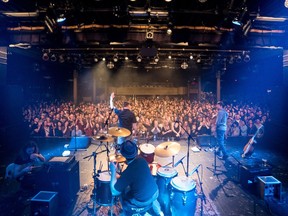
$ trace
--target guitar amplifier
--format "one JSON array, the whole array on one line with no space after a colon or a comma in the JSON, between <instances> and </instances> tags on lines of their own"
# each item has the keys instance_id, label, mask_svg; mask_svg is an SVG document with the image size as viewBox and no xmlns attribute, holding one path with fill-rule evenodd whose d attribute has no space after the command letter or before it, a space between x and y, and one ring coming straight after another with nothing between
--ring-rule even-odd
<instances>
[{"instance_id":1,"label":"guitar amplifier","mask_svg":"<svg viewBox=\"0 0 288 216\"><path fill-rule=\"evenodd\" d=\"M58 165L53 165L49 167L45 170L40 173L37 179L37 183L38 187L37 189L41 190L50 191L54 191L58 192L60 204L67 206L71 203L76 199L76 195L80 188L79 166L79 162L75 160L66 164L62 162Z\"/></svg>"},{"instance_id":2,"label":"guitar amplifier","mask_svg":"<svg viewBox=\"0 0 288 216\"><path fill-rule=\"evenodd\" d=\"M60 157L58 156L56 157L52 157L48 162L48 166L52 169L67 169L75 160L75 156L64 157Z\"/></svg>"},{"instance_id":3,"label":"guitar amplifier","mask_svg":"<svg viewBox=\"0 0 288 216\"><path fill-rule=\"evenodd\" d=\"M45 191L41 191L35 195L31 200L31 216L37 215L46 216L55 216L59 215L58 212L58 194L57 192Z\"/></svg>"}]
</instances>

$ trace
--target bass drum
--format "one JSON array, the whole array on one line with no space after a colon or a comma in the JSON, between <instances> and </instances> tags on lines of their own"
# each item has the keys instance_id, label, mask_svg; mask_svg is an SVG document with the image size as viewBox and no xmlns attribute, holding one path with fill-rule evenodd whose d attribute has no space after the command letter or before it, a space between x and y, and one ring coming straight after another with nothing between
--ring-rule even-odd
<instances>
[{"instance_id":1,"label":"bass drum","mask_svg":"<svg viewBox=\"0 0 288 216\"><path fill-rule=\"evenodd\" d=\"M171 215L170 206L170 199L169 186L171 179L175 177L178 173L177 172L174 168L170 167L159 167L157 171L157 179L156 181L158 186L159 192L158 200L160 204L165 216L167 215L167 216Z\"/></svg>"},{"instance_id":2,"label":"bass drum","mask_svg":"<svg viewBox=\"0 0 288 216\"><path fill-rule=\"evenodd\" d=\"M107 171L103 172L101 172L97 178L96 183L96 202L100 205L104 206L108 206L112 205L112 195L110 187L111 176L109 172Z\"/></svg>"},{"instance_id":3,"label":"bass drum","mask_svg":"<svg viewBox=\"0 0 288 216\"><path fill-rule=\"evenodd\" d=\"M197 197L196 190L196 184L194 180L188 177L184 176L179 176L174 178L173 178L170 183L170 195L171 209L172 215L190 216L195 214L196 208Z\"/></svg>"}]
</instances>

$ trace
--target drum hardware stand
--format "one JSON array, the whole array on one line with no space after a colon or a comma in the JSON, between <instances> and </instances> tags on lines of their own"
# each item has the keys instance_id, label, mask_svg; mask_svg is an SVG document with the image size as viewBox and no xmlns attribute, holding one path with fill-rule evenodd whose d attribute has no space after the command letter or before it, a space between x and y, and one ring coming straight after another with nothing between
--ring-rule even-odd
<instances>
[{"instance_id":1,"label":"drum hardware stand","mask_svg":"<svg viewBox=\"0 0 288 216\"><path fill-rule=\"evenodd\" d=\"M97 209L98 209L100 208L100 204L98 208L97 208L96 197L97 196L96 191L96 179L99 175L99 172L100 174L102 167L102 163L100 167L100 168L96 173L96 163L97 163L96 159L97 155L106 151L107 150L103 150L97 153L96 151L99 149L100 145L99 145L95 151L90 155L84 157L83 159L87 159L88 157L88 161L90 160L93 155L93 172L94 186L92 192L90 201L88 202L86 206L78 215L80 215L88 206L91 202L92 200L93 204L93 215L96 215Z\"/></svg>"}]
</instances>

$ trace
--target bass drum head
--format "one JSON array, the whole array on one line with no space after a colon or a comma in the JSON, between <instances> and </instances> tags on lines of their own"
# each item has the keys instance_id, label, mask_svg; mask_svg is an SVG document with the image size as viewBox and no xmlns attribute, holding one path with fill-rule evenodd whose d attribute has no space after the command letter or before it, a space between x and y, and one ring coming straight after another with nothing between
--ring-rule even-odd
<instances>
[{"instance_id":1,"label":"bass drum head","mask_svg":"<svg viewBox=\"0 0 288 216\"><path fill-rule=\"evenodd\" d=\"M196 184L194 180L188 177L184 176L178 176L174 178L173 178L170 183L172 187L180 191L187 191L185 192L193 190L196 186Z\"/></svg>"}]
</instances>

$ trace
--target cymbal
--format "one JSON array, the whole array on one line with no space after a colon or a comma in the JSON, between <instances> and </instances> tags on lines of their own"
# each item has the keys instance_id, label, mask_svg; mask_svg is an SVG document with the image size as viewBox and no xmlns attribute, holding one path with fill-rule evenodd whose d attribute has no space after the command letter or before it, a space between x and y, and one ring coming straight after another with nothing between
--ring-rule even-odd
<instances>
[{"instance_id":1,"label":"cymbal","mask_svg":"<svg viewBox=\"0 0 288 216\"><path fill-rule=\"evenodd\" d=\"M92 137L95 141L106 142L114 142L114 138L110 136L100 135L102 136L96 136Z\"/></svg>"},{"instance_id":2,"label":"cymbal","mask_svg":"<svg viewBox=\"0 0 288 216\"><path fill-rule=\"evenodd\" d=\"M110 155L109 157L109 161L118 162L119 163L127 161L126 160L126 158L121 155Z\"/></svg>"},{"instance_id":3,"label":"cymbal","mask_svg":"<svg viewBox=\"0 0 288 216\"><path fill-rule=\"evenodd\" d=\"M175 142L164 142L162 143L157 146L155 150L155 154L160 157L169 157L175 155L179 152L181 147L179 143Z\"/></svg>"},{"instance_id":4,"label":"cymbal","mask_svg":"<svg viewBox=\"0 0 288 216\"><path fill-rule=\"evenodd\" d=\"M131 133L128 129L121 127L112 127L108 129L108 133L113 136L120 137L126 137L130 135Z\"/></svg>"}]
</instances>

